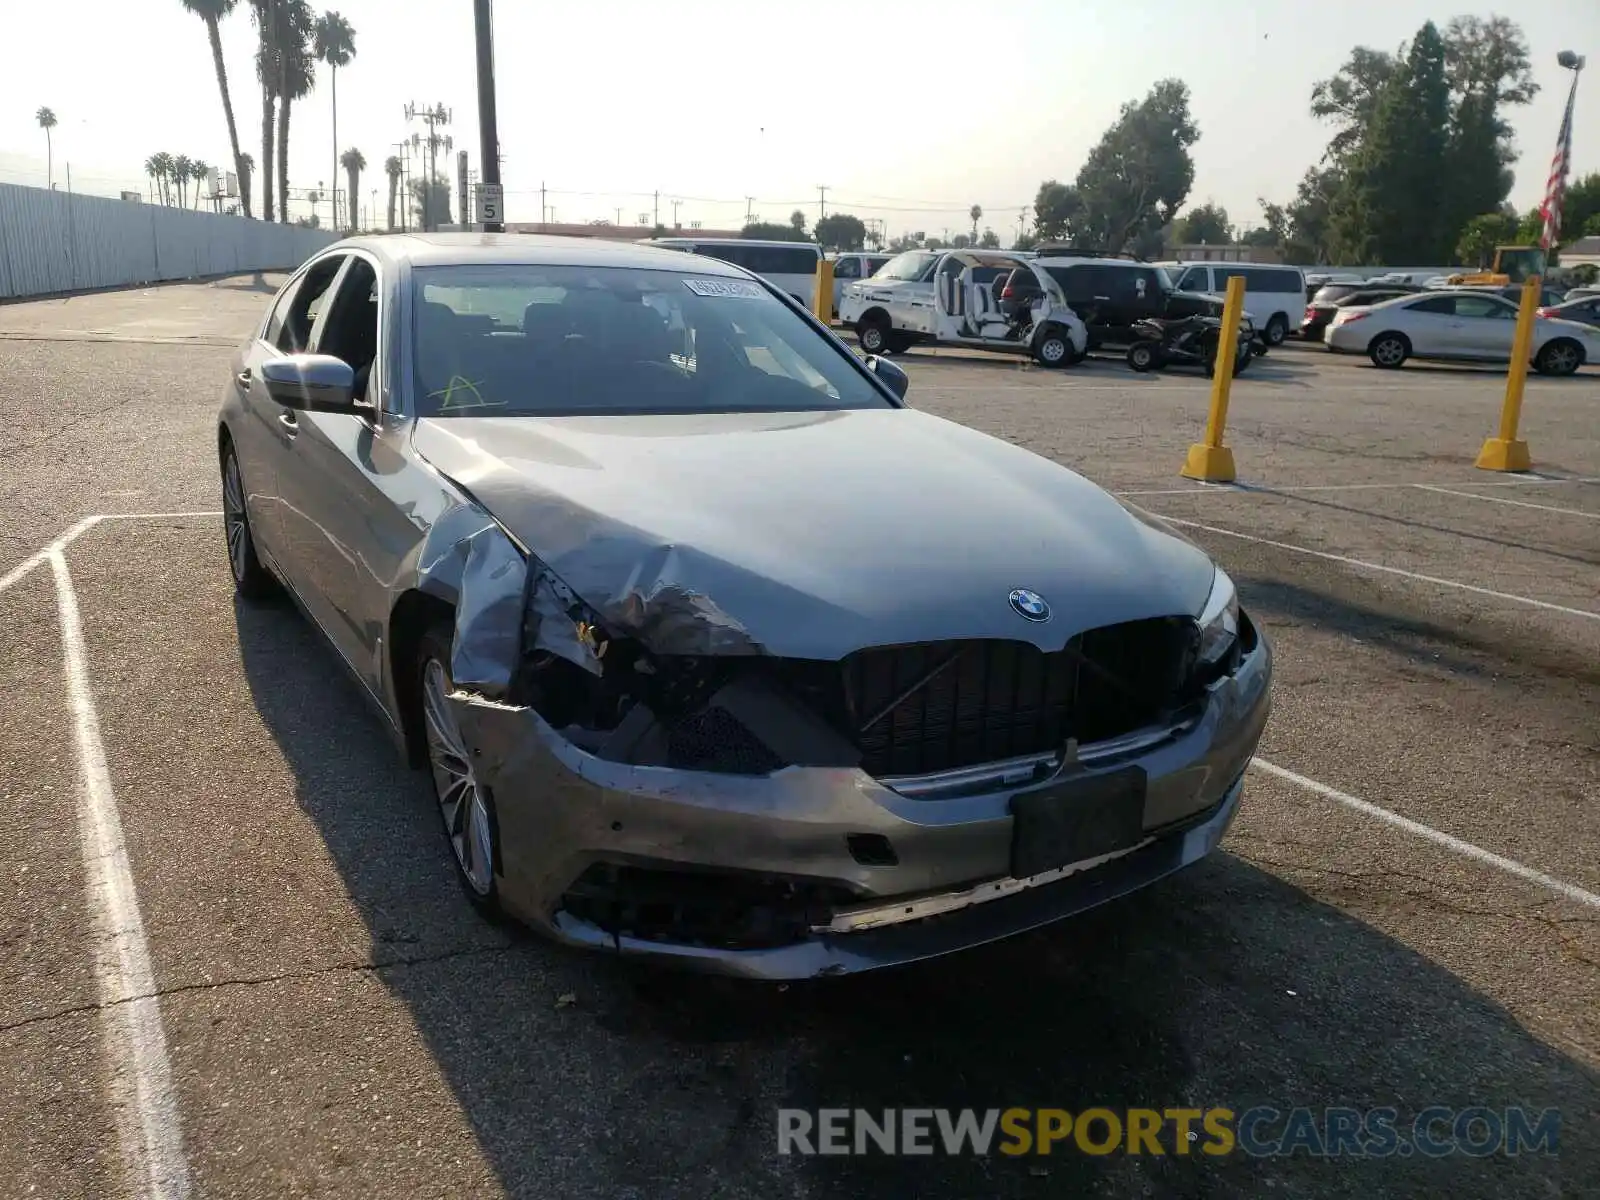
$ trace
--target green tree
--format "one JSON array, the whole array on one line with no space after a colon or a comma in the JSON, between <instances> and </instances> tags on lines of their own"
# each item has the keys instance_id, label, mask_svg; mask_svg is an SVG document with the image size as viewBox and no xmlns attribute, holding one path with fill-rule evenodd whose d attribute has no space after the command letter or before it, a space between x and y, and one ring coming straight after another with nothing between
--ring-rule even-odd
<instances>
[{"instance_id":1,"label":"green tree","mask_svg":"<svg viewBox=\"0 0 1600 1200\"><path fill-rule=\"evenodd\" d=\"M795 232L804 235L806 231L807 220L802 210L796 209L791 214L789 220L789 224Z\"/></svg>"},{"instance_id":2,"label":"green tree","mask_svg":"<svg viewBox=\"0 0 1600 1200\"><path fill-rule=\"evenodd\" d=\"M1582 236L1600 236L1600 213L1596 213L1595 215L1591 216L1582 228L1581 233Z\"/></svg>"},{"instance_id":3,"label":"green tree","mask_svg":"<svg viewBox=\"0 0 1600 1200\"><path fill-rule=\"evenodd\" d=\"M802 229L798 229L792 224L782 224L766 222L751 222L742 228L740 236L747 239L804 242L811 240Z\"/></svg>"},{"instance_id":4,"label":"green tree","mask_svg":"<svg viewBox=\"0 0 1600 1200\"><path fill-rule=\"evenodd\" d=\"M1338 161L1346 157L1359 146L1376 113L1380 94L1399 66L1400 56L1358 45L1335 76L1312 85L1311 114L1334 124L1335 132L1324 154L1324 160Z\"/></svg>"},{"instance_id":5,"label":"green tree","mask_svg":"<svg viewBox=\"0 0 1600 1200\"><path fill-rule=\"evenodd\" d=\"M431 220L435 225L452 223L451 210L451 189L448 179L441 177L434 177L430 186L422 177L411 179L411 189L417 226L423 227L424 220ZM657 236L664 234L664 229Z\"/></svg>"},{"instance_id":6,"label":"green tree","mask_svg":"<svg viewBox=\"0 0 1600 1200\"><path fill-rule=\"evenodd\" d=\"M1404 62L1384 84L1369 131L1349 157L1346 183L1334 206L1334 223L1339 241L1358 253L1358 262L1439 262L1452 251L1460 228L1450 220L1446 202L1449 184L1446 172L1450 102L1443 41L1432 22L1425 23L1409 47Z\"/></svg>"},{"instance_id":7,"label":"green tree","mask_svg":"<svg viewBox=\"0 0 1600 1200\"><path fill-rule=\"evenodd\" d=\"M367 166L366 160L358 148L352 147L344 151L339 160L346 173L348 183L346 228L353 232L358 228L357 218L360 174ZM337 205L335 204L333 225L337 228Z\"/></svg>"},{"instance_id":8,"label":"green tree","mask_svg":"<svg viewBox=\"0 0 1600 1200\"><path fill-rule=\"evenodd\" d=\"M1176 244L1228 244L1233 241L1232 228L1226 209L1212 202L1192 208L1174 224L1173 239Z\"/></svg>"},{"instance_id":9,"label":"green tree","mask_svg":"<svg viewBox=\"0 0 1600 1200\"><path fill-rule=\"evenodd\" d=\"M388 183L387 218L387 230L393 233L396 229L397 198L403 171L403 164L399 156L391 155L385 161L384 168Z\"/></svg>"},{"instance_id":10,"label":"green tree","mask_svg":"<svg viewBox=\"0 0 1600 1200\"><path fill-rule=\"evenodd\" d=\"M1509 106L1527 104L1539 90L1533 79L1528 45L1519 27L1506 18L1465 16L1450 20L1444 35L1447 77L1451 95L1448 174L1450 182L1446 206L1446 223L1461 226L1472 216L1494 210L1508 196L1514 179L1510 168L1517 158L1512 129L1504 114Z\"/></svg>"},{"instance_id":11,"label":"green tree","mask_svg":"<svg viewBox=\"0 0 1600 1200\"><path fill-rule=\"evenodd\" d=\"M250 216L249 199L255 164L253 156L247 152L240 154L237 161L238 171L237 180L240 199L241 209L245 216Z\"/></svg>"},{"instance_id":12,"label":"green tree","mask_svg":"<svg viewBox=\"0 0 1600 1200\"><path fill-rule=\"evenodd\" d=\"M839 251L858 250L865 244L867 233L864 221L848 213L833 213L818 220L814 228L815 240L825 248Z\"/></svg>"},{"instance_id":13,"label":"green tree","mask_svg":"<svg viewBox=\"0 0 1600 1200\"><path fill-rule=\"evenodd\" d=\"M48 107L41 106L36 113L36 120L39 127L44 131L47 141L47 188L53 191L53 141L52 130L58 125L58 120L52 109Z\"/></svg>"},{"instance_id":14,"label":"green tree","mask_svg":"<svg viewBox=\"0 0 1600 1200\"><path fill-rule=\"evenodd\" d=\"M156 185L156 197L165 202L165 174L166 164L162 161L165 156L170 162L170 157L157 152L146 158L144 165L145 172Z\"/></svg>"},{"instance_id":15,"label":"green tree","mask_svg":"<svg viewBox=\"0 0 1600 1200\"><path fill-rule=\"evenodd\" d=\"M186 10L198 16L205 24L227 128L232 156L237 175L241 182L241 193L245 215L250 216L249 192L242 184L246 174L240 164L241 150L228 82L220 35L220 22L236 8L238 0L180 0Z\"/></svg>"},{"instance_id":16,"label":"green tree","mask_svg":"<svg viewBox=\"0 0 1600 1200\"><path fill-rule=\"evenodd\" d=\"M1518 220L1515 215L1495 211L1477 215L1468 220L1461 233L1455 248L1456 262L1484 268L1491 262L1495 246L1514 243L1518 232Z\"/></svg>"},{"instance_id":17,"label":"green tree","mask_svg":"<svg viewBox=\"0 0 1600 1200\"><path fill-rule=\"evenodd\" d=\"M1600 232L1592 227L1600 216L1600 172L1594 172L1569 183L1565 193L1562 212L1563 241L1571 241L1574 235L1580 236Z\"/></svg>"},{"instance_id":18,"label":"green tree","mask_svg":"<svg viewBox=\"0 0 1600 1200\"><path fill-rule=\"evenodd\" d=\"M985 228L977 244L981 249L999 249L1000 245L1000 241L998 236L992 228Z\"/></svg>"},{"instance_id":19,"label":"green tree","mask_svg":"<svg viewBox=\"0 0 1600 1200\"><path fill-rule=\"evenodd\" d=\"M355 55L355 29L337 12L329 10L316 19L313 30L313 50L316 59L328 65L330 69L330 87L332 103L332 145L338 145L337 118L337 73L339 68L348 65ZM353 189L347 198L350 215L345 227L354 229L357 195ZM336 182L330 224L334 228L339 228ZM336 168L332 178L337 181L338 173Z\"/></svg>"},{"instance_id":20,"label":"green tree","mask_svg":"<svg viewBox=\"0 0 1600 1200\"><path fill-rule=\"evenodd\" d=\"M260 173L262 182L262 220L274 220L274 196L275 106L280 73L278 45L283 21L283 0L250 0L252 17L257 31L257 46L255 56L255 69L261 92L262 129Z\"/></svg>"},{"instance_id":21,"label":"green tree","mask_svg":"<svg viewBox=\"0 0 1600 1200\"><path fill-rule=\"evenodd\" d=\"M1081 220L1083 212L1082 200L1076 188L1053 180L1048 180L1040 184L1034 204L1035 229L1034 240L1057 241L1071 240Z\"/></svg>"},{"instance_id":22,"label":"green tree","mask_svg":"<svg viewBox=\"0 0 1600 1200\"><path fill-rule=\"evenodd\" d=\"M971 222L971 235L968 243L975 245L978 240L978 225L984 213L981 205L973 204L969 210L969 215Z\"/></svg>"},{"instance_id":23,"label":"green tree","mask_svg":"<svg viewBox=\"0 0 1600 1200\"><path fill-rule=\"evenodd\" d=\"M1189 89L1180 79L1159 80L1143 101L1125 103L1117 120L1090 153L1077 178L1076 187L1082 199L1084 234L1092 244L1108 253L1117 253L1130 243L1146 244L1173 220L1192 186L1195 167L1189 151L1200 135L1189 111Z\"/></svg>"}]
</instances>

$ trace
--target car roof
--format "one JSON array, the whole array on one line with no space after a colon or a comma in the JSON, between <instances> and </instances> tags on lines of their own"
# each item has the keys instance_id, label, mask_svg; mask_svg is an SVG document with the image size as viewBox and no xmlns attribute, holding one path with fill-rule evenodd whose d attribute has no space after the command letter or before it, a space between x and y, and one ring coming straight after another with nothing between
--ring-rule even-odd
<instances>
[{"instance_id":1,"label":"car roof","mask_svg":"<svg viewBox=\"0 0 1600 1200\"><path fill-rule=\"evenodd\" d=\"M686 258L682 250L598 238L463 232L376 235L346 239L328 247L328 251L360 248L392 262L405 261L417 266L477 265L566 265L683 271ZM742 269L718 260L695 256L692 270L706 275L744 276Z\"/></svg>"},{"instance_id":2,"label":"car roof","mask_svg":"<svg viewBox=\"0 0 1600 1200\"><path fill-rule=\"evenodd\" d=\"M820 254L820 248L817 243L806 241L750 239L740 238L708 237L703 238L690 235L672 235L667 237L650 239L640 239L637 244L644 245L656 244L669 247L687 244L700 245L733 246L744 246L766 248L789 248L806 249Z\"/></svg>"},{"instance_id":3,"label":"car roof","mask_svg":"<svg viewBox=\"0 0 1600 1200\"><path fill-rule=\"evenodd\" d=\"M1167 265L1133 259L1039 253L1036 258L1040 265L1052 264L1101 265L1131 268L1147 268Z\"/></svg>"}]
</instances>

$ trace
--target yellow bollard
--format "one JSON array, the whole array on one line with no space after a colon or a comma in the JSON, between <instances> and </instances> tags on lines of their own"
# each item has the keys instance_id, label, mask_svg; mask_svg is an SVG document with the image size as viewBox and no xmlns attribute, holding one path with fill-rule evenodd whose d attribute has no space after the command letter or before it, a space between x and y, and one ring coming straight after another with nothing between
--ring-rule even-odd
<instances>
[{"instance_id":1,"label":"yellow bollard","mask_svg":"<svg viewBox=\"0 0 1600 1200\"><path fill-rule=\"evenodd\" d=\"M1522 472L1530 469L1531 461L1527 443L1517 437L1541 285L1540 277L1534 276L1524 281L1498 435L1485 440L1476 462L1477 468L1506 472Z\"/></svg>"},{"instance_id":2,"label":"yellow bollard","mask_svg":"<svg viewBox=\"0 0 1600 1200\"><path fill-rule=\"evenodd\" d=\"M824 325L831 325L833 314L833 288L834 276L833 263L824 257L818 259L813 302L813 313Z\"/></svg>"},{"instance_id":3,"label":"yellow bollard","mask_svg":"<svg viewBox=\"0 0 1600 1200\"><path fill-rule=\"evenodd\" d=\"M1238 347L1238 331L1242 316L1245 282L1242 276L1236 275L1228 279L1216 361L1214 365L1211 398L1204 442L1191 444L1181 476L1209 482L1233 482L1236 476L1232 450L1224 444L1224 432L1235 358Z\"/></svg>"}]
</instances>

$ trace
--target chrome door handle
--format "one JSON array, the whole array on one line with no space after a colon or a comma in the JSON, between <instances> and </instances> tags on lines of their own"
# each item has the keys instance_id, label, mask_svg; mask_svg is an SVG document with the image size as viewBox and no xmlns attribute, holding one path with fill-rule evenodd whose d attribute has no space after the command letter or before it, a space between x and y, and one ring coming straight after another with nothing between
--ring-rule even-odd
<instances>
[{"instance_id":1,"label":"chrome door handle","mask_svg":"<svg viewBox=\"0 0 1600 1200\"><path fill-rule=\"evenodd\" d=\"M252 381L252 374L251 370L247 368L237 373L236 378L236 382L241 388L248 389Z\"/></svg>"},{"instance_id":2,"label":"chrome door handle","mask_svg":"<svg viewBox=\"0 0 1600 1200\"><path fill-rule=\"evenodd\" d=\"M285 412L279 414L278 419L279 423L291 434L298 434L298 422L293 412Z\"/></svg>"}]
</instances>

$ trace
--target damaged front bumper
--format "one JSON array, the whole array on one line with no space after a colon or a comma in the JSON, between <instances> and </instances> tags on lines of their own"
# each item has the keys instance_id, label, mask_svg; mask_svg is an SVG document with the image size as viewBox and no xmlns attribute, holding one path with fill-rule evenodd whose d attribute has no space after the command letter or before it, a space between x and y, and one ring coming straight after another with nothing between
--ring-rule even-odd
<instances>
[{"instance_id":1,"label":"damaged front bumper","mask_svg":"<svg viewBox=\"0 0 1600 1200\"><path fill-rule=\"evenodd\" d=\"M1083 748L1048 780L1029 778L1027 788L1139 767L1146 777L1141 841L1030 877L1013 878L1011 801L1020 781L997 777L980 790L943 787L939 779L881 781L856 768L794 766L757 776L635 765L598 757L570 742L533 710L458 691L453 702L480 781L491 790L497 812L499 890L506 909L563 942L753 978L790 979L849 972L929 958L1029 930L1139 889L1207 855L1223 837L1237 810L1245 771L1268 717L1271 658L1265 639L1254 631L1235 672L1215 683L1181 724Z\"/></svg>"}]
</instances>

